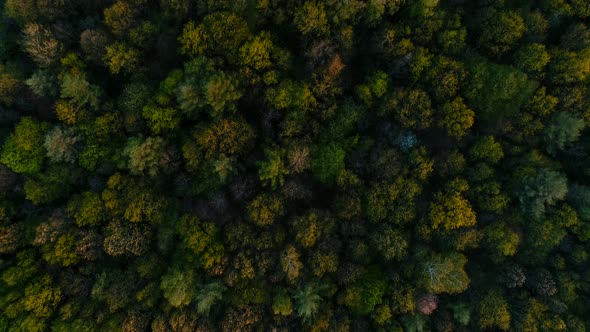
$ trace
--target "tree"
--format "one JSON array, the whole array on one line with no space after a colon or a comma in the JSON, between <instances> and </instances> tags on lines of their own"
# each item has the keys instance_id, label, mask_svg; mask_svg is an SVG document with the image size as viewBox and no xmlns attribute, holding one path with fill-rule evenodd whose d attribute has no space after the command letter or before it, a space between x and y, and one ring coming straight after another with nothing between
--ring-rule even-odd
<instances>
[{"instance_id":1,"label":"tree","mask_svg":"<svg viewBox=\"0 0 590 332\"><path fill-rule=\"evenodd\" d=\"M91 226L98 225L106 220L106 210L99 194L91 192L85 192L78 196L75 196L69 201L67 209L69 215L74 218L79 226Z\"/></svg>"},{"instance_id":2,"label":"tree","mask_svg":"<svg viewBox=\"0 0 590 332\"><path fill-rule=\"evenodd\" d=\"M286 250L281 254L281 267L283 271L286 275L289 282L295 281L299 276L303 265L300 261L299 254L293 246L288 246Z\"/></svg>"},{"instance_id":3,"label":"tree","mask_svg":"<svg viewBox=\"0 0 590 332\"><path fill-rule=\"evenodd\" d=\"M549 62L551 58L544 45L537 43L533 43L525 46L518 50L515 55L515 63L516 67L525 72L532 75L537 77L541 76L544 72L545 68Z\"/></svg>"},{"instance_id":4,"label":"tree","mask_svg":"<svg viewBox=\"0 0 590 332\"><path fill-rule=\"evenodd\" d=\"M274 298L272 306L273 312L275 315L290 316L293 311L292 303L291 299L289 295L285 290L281 289Z\"/></svg>"},{"instance_id":5,"label":"tree","mask_svg":"<svg viewBox=\"0 0 590 332\"><path fill-rule=\"evenodd\" d=\"M13 133L8 137L4 143L0 157L0 161L16 173L25 173L30 174L37 173L41 170L46 152L43 145L44 134L48 127L47 124L38 122L29 117L24 117L15 127Z\"/></svg>"},{"instance_id":6,"label":"tree","mask_svg":"<svg viewBox=\"0 0 590 332\"><path fill-rule=\"evenodd\" d=\"M181 120L179 112L175 109L171 107L159 107L155 105L147 105L143 107L142 114L152 132L157 135L167 132L169 132L177 128Z\"/></svg>"},{"instance_id":7,"label":"tree","mask_svg":"<svg viewBox=\"0 0 590 332\"><path fill-rule=\"evenodd\" d=\"M469 150L469 155L472 159L479 160L484 160L494 164L499 162L504 156L504 153L501 144L497 142L493 136L484 136L477 141Z\"/></svg>"},{"instance_id":8,"label":"tree","mask_svg":"<svg viewBox=\"0 0 590 332\"><path fill-rule=\"evenodd\" d=\"M44 275L26 286L24 296L22 300L24 308L35 316L42 318L49 318L54 311L61 300L62 296L61 290L53 284L52 278L48 275Z\"/></svg>"},{"instance_id":9,"label":"tree","mask_svg":"<svg viewBox=\"0 0 590 332\"><path fill-rule=\"evenodd\" d=\"M67 98L76 109L81 109L87 106L93 109L97 109L99 105L100 97L102 93L98 86L90 84L86 79L85 74L81 73L72 74L68 73L62 77L61 88L61 98Z\"/></svg>"},{"instance_id":10,"label":"tree","mask_svg":"<svg viewBox=\"0 0 590 332\"><path fill-rule=\"evenodd\" d=\"M493 63L482 57L471 54L468 54L465 63L471 74L466 88L465 95L469 105L473 106L479 122L485 123L494 123L505 117L516 115L520 109L534 93L538 87L538 83L532 80L524 73L508 65L501 65Z\"/></svg>"},{"instance_id":11,"label":"tree","mask_svg":"<svg viewBox=\"0 0 590 332\"><path fill-rule=\"evenodd\" d=\"M241 98L242 94L238 88L238 82L235 78L228 75L223 72L220 72L212 77L205 86L205 93L207 101L213 111L212 116L217 117L221 115L224 110L234 112L236 108L235 102Z\"/></svg>"},{"instance_id":12,"label":"tree","mask_svg":"<svg viewBox=\"0 0 590 332\"><path fill-rule=\"evenodd\" d=\"M0 103L7 105L12 105L16 93L19 86L19 82L13 74L8 71L4 65L0 65Z\"/></svg>"},{"instance_id":13,"label":"tree","mask_svg":"<svg viewBox=\"0 0 590 332\"><path fill-rule=\"evenodd\" d=\"M439 226L443 226L446 230L450 230L463 227L469 227L475 225L476 221L476 217L475 213L472 209L470 202L462 196L460 192L443 193L439 191L435 198L435 202L431 203L429 216L432 223L432 227L436 230Z\"/></svg>"},{"instance_id":14,"label":"tree","mask_svg":"<svg viewBox=\"0 0 590 332\"><path fill-rule=\"evenodd\" d=\"M127 44L119 42L113 44L106 47L106 52L104 56L103 55L103 60L111 73L113 74L117 74L121 73L128 74L132 73L136 68L138 64L140 53L135 49L126 45Z\"/></svg>"},{"instance_id":15,"label":"tree","mask_svg":"<svg viewBox=\"0 0 590 332\"><path fill-rule=\"evenodd\" d=\"M37 64L43 67L48 67L54 64L60 57L62 52L63 46L55 37L52 32L40 24L36 23L30 23L25 28L23 32L24 36L23 45L24 49Z\"/></svg>"},{"instance_id":16,"label":"tree","mask_svg":"<svg viewBox=\"0 0 590 332\"><path fill-rule=\"evenodd\" d=\"M381 112L385 114L393 114L403 127L409 129L426 129L431 125L433 112L430 98L428 94L422 90L418 89L408 89L404 88L394 90L393 93L385 97L385 101L382 107Z\"/></svg>"},{"instance_id":17,"label":"tree","mask_svg":"<svg viewBox=\"0 0 590 332\"><path fill-rule=\"evenodd\" d=\"M501 294L498 290L493 289L488 292L478 305L479 325L481 329L486 329L495 327L504 330L508 330L510 327L510 313L508 309L508 304Z\"/></svg>"},{"instance_id":18,"label":"tree","mask_svg":"<svg viewBox=\"0 0 590 332\"><path fill-rule=\"evenodd\" d=\"M207 316L212 306L218 301L222 299L223 293L227 288L220 282L213 282L204 286L198 291L196 296L197 306L197 310L198 314Z\"/></svg>"},{"instance_id":19,"label":"tree","mask_svg":"<svg viewBox=\"0 0 590 332\"><path fill-rule=\"evenodd\" d=\"M233 63L238 62L240 47L244 44L250 33L246 21L234 13L220 11L205 16L201 24L197 26L191 21L184 26L183 32L179 39L182 53L192 56L208 53L224 57Z\"/></svg>"},{"instance_id":20,"label":"tree","mask_svg":"<svg viewBox=\"0 0 590 332\"><path fill-rule=\"evenodd\" d=\"M142 255L148 251L151 239L151 228L145 224L136 223L132 223L124 221L111 221L106 227L105 237L103 245L106 253L112 256L131 255L139 256Z\"/></svg>"},{"instance_id":21,"label":"tree","mask_svg":"<svg viewBox=\"0 0 590 332\"><path fill-rule=\"evenodd\" d=\"M475 113L466 106L462 98L459 97L450 102L445 103L442 108L443 116L439 123L440 126L444 127L449 135L458 139L462 138L473 125L474 123Z\"/></svg>"},{"instance_id":22,"label":"tree","mask_svg":"<svg viewBox=\"0 0 590 332\"><path fill-rule=\"evenodd\" d=\"M330 184L334 183L336 179L345 168L345 162L346 152L338 144L334 143L320 145L312 156L311 168L314 175L318 180L326 184Z\"/></svg>"},{"instance_id":23,"label":"tree","mask_svg":"<svg viewBox=\"0 0 590 332\"><path fill-rule=\"evenodd\" d=\"M400 231L388 226L380 228L373 234L371 238L373 245L386 261L396 260L400 260L406 256L408 246L407 235Z\"/></svg>"},{"instance_id":24,"label":"tree","mask_svg":"<svg viewBox=\"0 0 590 332\"><path fill-rule=\"evenodd\" d=\"M320 293L324 291L326 287L315 280L306 284L301 288L297 289L293 297L295 301L295 306L297 314L302 319L307 322L314 318L320 309L320 305L322 300Z\"/></svg>"},{"instance_id":25,"label":"tree","mask_svg":"<svg viewBox=\"0 0 590 332\"><path fill-rule=\"evenodd\" d=\"M483 23L481 27L482 31L477 41L480 46L485 49L493 55L498 56L510 50L521 38L526 30L526 26L524 21L518 13L511 11L502 11L498 12L494 11L490 11L488 15L484 19Z\"/></svg>"},{"instance_id":26,"label":"tree","mask_svg":"<svg viewBox=\"0 0 590 332\"><path fill-rule=\"evenodd\" d=\"M425 288L430 292L435 294L446 293L453 294L462 292L466 290L470 282L469 278L465 272L464 267L467 262L467 258L463 255L458 253L452 253L445 255L438 254L434 255L423 264L420 272L420 276Z\"/></svg>"},{"instance_id":27,"label":"tree","mask_svg":"<svg viewBox=\"0 0 590 332\"><path fill-rule=\"evenodd\" d=\"M296 10L294 20L295 25L303 35L314 33L319 35L327 33L329 28L327 19L327 15L323 4L315 1L306 1L303 5Z\"/></svg>"},{"instance_id":28,"label":"tree","mask_svg":"<svg viewBox=\"0 0 590 332\"><path fill-rule=\"evenodd\" d=\"M116 36L122 36L128 32L131 27L135 24L135 17L137 13L131 2L120 0L111 5L111 6L104 9L104 17L105 23L111 30Z\"/></svg>"},{"instance_id":29,"label":"tree","mask_svg":"<svg viewBox=\"0 0 590 332\"><path fill-rule=\"evenodd\" d=\"M551 63L549 70L549 76L555 84L575 84L584 81L590 74L590 47L589 47L577 52L561 50L554 56L554 59Z\"/></svg>"},{"instance_id":30,"label":"tree","mask_svg":"<svg viewBox=\"0 0 590 332\"><path fill-rule=\"evenodd\" d=\"M251 221L260 226L267 226L273 224L276 219L284 215L284 208L283 204L279 198L273 195L269 194L260 194L253 200L248 204L247 209L248 216Z\"/></svg>"},{"instance_id":31,"label":"tree","mask_svg":"<svg viewBox=\"0 0 590 332\"><path fill-rule=\"evenodd\" d=\"M51 97L56 96L58 91L57 80L53 74L46 70L39 70L35 72L30 78L25 81L25 83L31 90L35 95L40 96ZM10 86L14 86L16 82L15 80L6 74L4 74L2 79L5 83L7 87L6 90L14 90L14 88L9 88ZM3 95L2 90L0 87L0 96Z\"/></svg>"},{"instance_id":32,"label":"tree","mask_svg":"<svg viewBox=\"0 0 590 332\"><path fill-rule=\"evenodd\" d=\"M240 62L245 66L247 66L257 71L261 71L271 66L272 66L271 56L274 46L271 39L271 33L263 31L247 42L240 48Z\"/></svg>"},{"instance_id":33,"label":"tree","mask_svg":"<svg viewBox=\"0 0 590 332\"><path fill-rule=\"evenodd\" d=\"M37 8L36 1L32 0L27 0L23 1L17 0L7 0L4 5L6 15L16 20L20 23L28 22L33 21L38 17L39 13Z\"/></svg>"},{"instance_id":34,"label":"tree","mask_svg":"<svg viewBox=\"0 0 590 332\"><path fill-rule=\"evenodd\" d=\"M544 131L544 136L547 151L552 154L554 154L563 149L569 144L575 142L580 137L581 133L585 126L584 120L567 112L559 112L552 118L550 123L546 127Z\"/></svg>"},{"instance_id":35,"label":"tree","mask_svg":"<svg viewBox=\"0 0 590 332\"><path fill-rule=\"evenodd\" d=\"M219 154L224 154L228 156L244 153L254 140L254 132L247 122L238 118L234 119L221 119L213 123L204 130L196 134L195 138L198 144L203 150L208 158L212 157Z\"/></svg>"},{"instance_id":36,"label":"tree","mask_svg":"<svg viewBox=\"0 0 590 332\"><path fill-rule=\"evenodd\" d=\"M264 185L270 185L274 189L278 185L284 185L284 176L289 174L289 170L287 168L284 164L283 160L285 157L285 150L274 150L266 149L265 154L268 159L264 161L259 162L260 169L259 170L259 178Z\"/></svg>"},{"instance_id":37,"label":"tree","mask_svg":"<svg viewBox=\"0 0 590 332\"><path fill-rule=\"evenodd\" d=\"M75 161L77 152L77 144L79 140L79 136L76 135L72 129L63 129L57 125L45 135L44 146L47 152L47 156L51 161L72 163Z\"/></svg>"},{"instance_id":38,"label":"tree","mask_svg":"<svg viewBox=\"0 0 590 332\"><path fill-rule=\"evenodd\" d=\"M129 158L128 166L132 174L140 175L146 173L152 176L156 176L159 171L161 163L161 158L166 148L166 143L161 137L149 137L145 139L141 137L134 137L129 138L123 154Z\"/></svg>"},{"instance_id":39,"label":"tree","mask_svg":"<svg viewBox=\"0 0 590 332\"><path fill-rule=\"evenodd\" d=\"M523 211L529 213L533 218L537 219L542 217L545 211L546 206L552 206L557 202L564 199L567 193L567 178L562 174L556 171L544 168L541 168L533 174L528 174L520 178L517 183L516 194Z\"/></svg>"},{"instance_id":40,"label":"tree","mask_svg":"<svg viewBox=\"0 0 590 332\"><path fill-rule=\"evenodd\" d=\"M168 269L167 273L162 276L160 286L163 295L173 307L183 307L188 305L195 299L196 291L196 284L194 272L191 269L183 270L178 266L174 266Z\"/></svg>"},{"instance_id":41,"label":"tree","mask_svg":"<svg viewBox=\"0 0 590 332\"><path fill-rule=\"evenodd\" d=\"M344 304L349 307L349 308L353 314L362 315L368 315L374 310L375 306L382 303L382 298L384 294L386 286L385 282L382 280L382 276L376 271L371 271L350 287L345 290L344 297Z\"/></svg>"},{"instance_id":42,"label":"tree","mask_svg":"<svg viewBox=\"0 0 590 332\"><path fill-rule=\"evenodd\" d=\"M204 269L209 270L221 263L224 255L224 247L220 240L219 232L213 223L209 223L201 222L197 217L186 214L181 219L177 227L177 230L182 240L183 245L196 255L199 263Z\"/></svg>"}]
</instances>

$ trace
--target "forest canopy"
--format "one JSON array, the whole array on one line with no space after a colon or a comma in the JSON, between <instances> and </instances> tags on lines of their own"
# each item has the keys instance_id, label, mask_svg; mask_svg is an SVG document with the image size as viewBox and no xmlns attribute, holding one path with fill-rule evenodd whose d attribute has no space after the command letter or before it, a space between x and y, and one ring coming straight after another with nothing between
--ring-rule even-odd
<instances>
[{"instance_id":1,"label":"forest canopy","mask_svg":"<svg viewBox=\"0 0 590 332\"><path fill-rule=\"evenodd\" d=\"M0 0L0 332L53 332L336 331L343 332L560 331L583 332L590 327L590 4L589 0Z\"/></svg>"}]
</instances>

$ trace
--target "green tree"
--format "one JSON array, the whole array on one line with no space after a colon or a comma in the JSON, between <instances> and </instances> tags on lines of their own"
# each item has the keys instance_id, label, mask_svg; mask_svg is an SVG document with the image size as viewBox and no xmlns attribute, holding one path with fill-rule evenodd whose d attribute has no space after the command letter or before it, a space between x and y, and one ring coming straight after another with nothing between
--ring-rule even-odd
<instances>
[{"instance_id":1,"label":"green tree","mask_svg":"<svg viewBox=\"0 0 590 332\"><path fill-rule=\"evenodd\" d=\"M224 248L220 238L219 230L215 226L215 224L202 222L196 217L187 214L182 217L177 227L177 230L182 240L183 245L190 250L197 256L199 264L205 269L211 269L222 261L224 254Z\"/></svg>"},{"instance_id":2,"label":"green tree","mask_svg":"<svg viewBox=\"0 0 590 332\"><path fill-rule=\"evenodd\" d=\"M138 64L140 53L135 49L126 45L125 43L119 42L114 44L113 44L106 47L106 52L103 58L103 60L111 73L116 74L122 73L127 74L132 73L136 68Z\"/></svg>"},{"instance_id":3,"label":"green tree","mask_svg":"<svg viewBox=\"0 0 590 332\"><path fill-rule=\"evenodd\" d=\"M47 124L37 122L29 117L24 117L15 127L13 133L5 140L0 157L1 162L17 173L23 173L32 174L40 171L46 154L43 143L44 139L44 134L48 128Z\"/></svg>"},{"instance_id":4,"label":"green tree","mask_svg":"<svg viewBox=\"0 0 590 332\"><path fill-rule=\"evenodd\" d=\"M226 288L221 282L213 282L204 286L198 290L196 295L197 307L197 312L198 314L207 316L212 306L223 298L223 294Z\"/></svg>"},{"instance_id":5,"label":"green tree","mask_svg":"<svg viewBox=\"0 0 590 332\"><path fill-rule=\"evenodd\" d=\"M518 13L511 11L499 11L501 12L491 11L484 19L481 29L482 31L477 41L480 47L484 48L493 55L497 56L507 52L520 40L526 30L526 26L524 21Z\"/></svg>"},{"instance_id":6,"label":"green tree","mask_svg":"<svg viewBox=\"0 0 590 332\"><path fill-rule=\"evenodd\" d=\"M165 132L169 132L177 128L180 124L181 120L179 112L175 109L171 107L159 107L155 105L150 105L143 106L142 114L147 123L148 126L153 133L157 135L161 134Z\"/></svg>"},{"instance_id":7,"label":"green tree","mask_svg":"<svg viewBox=\"0 0 590 332\"><path fill-rule=\"evenodd\" d=\"M161 137L149 137L145 139L141 137L133 137L128 139L128 141L122 154L128 157L128 166L132 174L140 175L146 173L152 176L156 176L161 168L160 162L164 151L166 148L166 143Z\"/></svg>"},{"instance_id":8,"label":"green tree","mask_svg":"<svg viewBox=\"0 0 590 332\"><path fill-rule=\"evenodd\" d=\"M425 287L428 291L436 294L443 293L447 293L452 294L464 292L468 287L470 282L469 278L463 268L467 262L467 258L463 255L458 253L451 253L444 255L436 254L423 263L420 273L420 277Z\"/></svg>"},{"instance_id":9,"label":"green tree","mask_svg":"<svg viewBox=\"0 0 590 332\"><path fill-rule=\"evenodd\" d=\"M274 189L278 185L284 185L284 176L289 174L289 171L284 163L285 151L281 149L277 150L272 150L266 149L265 154L268 160L259 162L260 169L259 170L259 178L264 185L270 185Z\"/></svg>"},{"instance_id":10,"label":"green tree","mask_svg":"<svg viewBox=\"0 0 590 332\"><path fill-rule=\"evenodd\" d=\"M494 136L484 136L477 141L469 150L469 155L472 159L479 160L484 160L493 164L497 163L504 157L504 153L501 144L495 140Z\"/></svg>"},{"instance_id":11,"label":"green tree","mask_svg":"<svg viewBox=\"0 0 590 332\"><path fill-rule=\"evenodd\" d=\"M549 153L554 154L563 149L568 145L576 141L580 137L581 133L585 126L584 120L568 112L559 112L552 118L550 122L545 128L544 133L544 137L546 148Z\"/></svg>"},{"instance_id":12,"label":"green tree","mask_svg":"<svg viewBox=\"0 0 590 332\"><path fill-rule=\"evenodd\" d=\"M297 9L295 13L294 22L300 32L305 35L310 33L321 34L327 33L329 29L326 10L323 3L312 1L306 1L302 6Z\"/></svg>"},{"instance_id":13,"label":"green tree","mask_svg":"<svg viewBox=\"0 0 590 332\"><path fill-rule=\"evenodd\" d=\"M274 315L290 316L293 311L292 301L288 293L282 289L274 296L272 307Z\"/></svg>"},{"instance_id":14,"label":"green tree","mask_svg":"<svg viewBox=\"0 0 590 332\"><path fill-rule=\"evenodd\" d=\"M322 298L320 295L325 289L325 286L316 281L312 281L297 289L293 297L295 301L295 306L297 315L305 321L309 321L314 318L320 309Z\"/></svg>"},{"instance_id":15,"label":"green tree","mask_svg":"<svg viewBox=\"0 0 590 332\"><path fill-rule=\"evenodd\" d=\"M99 194L91 192L84 192L80 195L74 196L69 202L67 208L68 214L75 219L77 224L80 226L91 226L98 225L106 220L106 210Z\"/></svg>"},{"instance_id":16,"label":"green tree","mask_svg":"<svg viewBox=\"0 0 590 332\"><path fill-rule=\"evenodd\" d=\"M478 306L479 322L479 327L482 329L486 329L495 327L501 330L508 330L510 327L510 322L511 318L507 302L498 290L490 290L481 301Z\"/></svg>"},{"instance_id":17,"label":"green tree","mask_svg":"<svg viewBox=\"0 0 590 332\"><path fill-rule=\"evenodd\" d=\"M473 125L475 117L475 113L466 106L462 98L458 97L451 102L444 103L442 110L443 116L439 123L439 125L446 129L449 135L458 139L462 138Z\"/></svg>"},{"instance_id":18,"label":"green tree","mask_svg":"<svg viewBox=\"0 0 590 332\"><path fill-rule=\"evenodd\" d=\"M276 219L284 215L284 208L283 204L279 198L273 195L269 194L260 194L249 203L247 207L247 211L249 219L256 224L260 226L267 226L273 224Z\"/></svg>"},{"instance_id":19,"label":"green tree","mask_svg":"<svg viewBox=\"0 0 590 332\"><path fill-rule=\"evenodd\" d=\"M330 184L334 183L336 179L345 168L345 162L346 152L340 146L335 143L331 143L329 144L324 144L318 147L316 151L312 155L311 168L314 175L318 180L326 184Z\"/></svg>"},{"instance_id":20,"label":"green tree","mask_svg":"<svg viewBox=\"0 0 590 332\"><path fill-rule=\"evenodd\" d=\"M173 307L183 307L188 305L195 299L197 287L194 273L192 269L182 270L177 265L168 269L167 273L162 276L160 286L163 295Z\"/></svg>"},{"instance_id":21,"label":"green tree","mask_svg":"<svg viewBox=\"0 0 590 332\"><path fill-rule=\"evenodd\" d=\"M43 275L35 281L27 285L25 289L25 293L22 299L23 305L25 309L37 317L50 317L51 315L57 307L62 297L62 293L60 289L54 285L53 281L49 275Z\"/></svg>"},{"instance_id":22,"label":"green tree","mask_svg":"<svg viewBox=\"0 0 590 332\"><path fill-rule=\"evenodd\" d=\"M519 177L516 186L516 195L524 212L529 213L535 219L541 218L545 212L546 206L552 206L557 202L564 199L567 193L567 178L563 174L553 170L542 168L533 173Z\"/></svg>"},{"instance_id":23,"label":"green tree","mask_svg":"<svg viewBox=\"0 0 590 332\"><path fill-rule=\"evenodd\" d=\"M239 100L242 95L238 87L238 81L234 78L222 72L220 72L212 77L205 86L205 93L207 101L213 111L212 116L216 117L221 115L224 110L234 112L236 108L235 102Z\"/></svg>"},{"instance_id":24,"label":"green tree","mask_svg":"<svg viewBox=\"0 0 590 332\"><path fill-rule=\"evenodd\" d=\"M537 43L533 43L525 46L518 50L515 54L515 63L516 67L525 72L534 76L540 76L544 71L551 58L549 54L546 50L545 45Z\"/></svg>"}]
</instances>

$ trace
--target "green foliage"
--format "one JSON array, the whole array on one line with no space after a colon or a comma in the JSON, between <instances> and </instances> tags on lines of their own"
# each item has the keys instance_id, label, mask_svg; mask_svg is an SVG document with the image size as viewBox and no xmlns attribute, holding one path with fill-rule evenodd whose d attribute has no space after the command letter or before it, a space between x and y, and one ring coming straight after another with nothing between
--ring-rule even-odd
<instances>
[{"instance_id":1,"label":"green foliage","mask_svg":"<svg viewBox=\"0 0 590 332\"><path fill-rule=\"evenodd\" d=\"M286 291L282 290L276 294L274 298L272 308L275 315L289 316L293 312L293 308L291 299Z\"/></svg>"},{"instance_id":2,"label":"green foliage","mask_svg":"<svg viewBox=\"0 0 590 332\"><path fill-rule=\"evenodd\" d=\"M106 220L106 213L104 205L99 195L91 192L83 192L80 196L76 196L71 199L67 206L68 214L74 218L79 226L91 226L98 225Z\"/></svg>"},{"instance_id":3,"label":"green foliage","mask_svg":"<svg viewBox=\"0 0 590 332\"><path fill-rule=\"evenodd\" d=\"M0 6L0 332L49 331L152 331L159 332L292 330L297 331L583 331L588 322L590 213L590 85L590 3L585 0L446 0L294 1L282 0L4 0Z\"/></svg>"},{"instance_id":4,"label":"green foliage","mask_svg":"<svg viewBox=\"0 0 590 332\"><path fill-rule=\"evenodd\" d=\"M518 13L511 11L501 11L499 12L491 11L485 18L481 28L482 31L478 39L478 44L492 55L497 56L507 52L520 40L526 30L526 26L524 21Z\"/></svg>"},{"instance_id":5,"label":"green foliage","mask_svg":"<svg viewBox=\"0 0 590 332\"><path fill-rule=\"evenodd\" d=\"M507 302L497 290L492 290L485 295L485 296L479 304L478 308L479 318L479 324L480 328L485 329L495 327L501 330L508 330L510 327L510 320L511 318Z\"/></svg>"},{"instance_id":6,"label":"green foliage","mask_svg":"<svg viewBox=\"0 0 590 332\"><path fill-rule=\"evenodd\" d=\"M504 153L501 144L497 142L493 136L486 136L481 138L471 147L469 151L469 155L472 159L479 160L483 160L487 161L491 163L497 163L504 157Z\"/></svg>"},{"instance_id":7,"label":"green foliage","mask_svg":"<svg viewBox=\"0 0 590 332\"><path fill-rule=\"evenodd\" d=\"M276 219L280 217L284 214L284 208L283 204L278 197L270 194L260 194L253 200L248 204L247 209L249 219L256 224L260 226L267 226L273 224Z\"/></svg>"},{"instance_id":8,"label":"green foliage","mask_svg":"<svg viewBox=\"0 0 590 332\"><path fill-rule=\"evenodd\" d=\"M129 138L126 146L123 155L128 157L128 167L132 174L138 175L147 173L151 176L155 176L159 173L161 157L166 147L166 144L162 138L158 137L149 137L145 139L138 137L132 137L134 138Z\"/></svg>"},{"instance_id":9,"label":"green foliage","mask_svg":"<svg viewBox=\"0 0 590 332\"><path fill-rule=\"evenodd\" d=\"M146 121L148 126L153 133L157 135L167 131L171 131L179 125L180 121L180 117L177 110L173 108L169 107L164 108L153 105L148 105L143 108L142 114Z\"/></svg>"},{"instance_id":10,"label":"green foliage","mask_svg":"<svg viewBox=\"0 0 590 332\"><path fill-rule=\"evenodd\" d=\"M584 120L567 112L559 112L552 118L550 123L546 127L544 133L545 137L546 148L548 152L554 154L558 151L563 150L567 145L576 141L580 136L581 132L585 126Z\"/></svg>"},{"instance_id":11,"label":"green foliage","mask_svg":"<svg viewBox=\"0 0 590 332\"><path fill-rule=\"evenodd\" d=\"M294 22L300 32L304 35L314 33L319 34L323 34L327 32L329 27L328 25L327 14L324 7L324 4L316 1L306 1L302 6L297 9L295 13Z\"/></svg>"},{"instance_id":12,"label":"green foliage","mask_svg":"<svg viewBox=\"0 0 590 332\"><path fill-rule=\"evenodd\" d=\"M124 43L116 43L106 47L106 53L103 58L103 60L111 73L114 74L124 73L127 74L132 73L136 68L139 61L139 52L135 49L128 46Z\"/></svg>"},{"instance_id":13,"label":"green foliage","mask_svg":"<svg viewBox=\"0 0 590 332\"><path fill-rule=\"evenodd\" d=\"M557 202L565 198L567 191L567 179L563 174L553 170L542 168L533 174L529 174L517 180L516 194L523 211L538 219L542 217L547 206L552 206Z\"/></svg>"},{"instance_id":14,"label":"green foliage","mask_svg":"<svg viewBox=\"0 0 590 332\"><path fill-rule=\"evenodd\" d=\"M219 232L214 224L201 222L198 218L188 215L184 215L181 219L177 227L177 229L181 237L183 245L190 250L197 256L199 264L205 269L211 269L217 264L221 263L224 253L223 245L220 241L219 236Z\"/></svg>"},{"instance_id":15,"label":"green foliage","mask_svg":"<svg viewBox=\"0 0 590 332\"><path fill-rule=\"evenodd\" d=\"M26 286L24 296L22 300L24 309L30 312L35 316L41 318L46 317L50 317L60 301L62 296L61 290L57 287L55 287L50 276L46 275L34 281Z\"/></svg>"},{"instance_id":16,"label":"green foliage","mask_svg":"<svg viewBox=\"0 0 590 332\"><path fill-rule=\"evenodd\" d=\"M305 321L309 321L314 318L320 309L322 301L321 293L327 288L323 285L316 281L311 282L306 284L300 288L296 290L296 291L293 297L295 301L295 306L297 314L300 317Z\"/></svg>"},{"instance_id":17,"label":"green foliage","mask_svg":"<svg viewBox=\"0 0 590 332\"><path fill-rule=\"evenodd\" d=\"M285 150L265 150L265 154L268 159L259 163L260 167L259 172L259 178L263 185L269 185L274 189L278 184L282 186L284 183L284 176L289 174L289 171L286 167L283 160L285 157Z\"/></svg>"},{"instance_id":18,"label":"green foliage","mask_svg":"<svg viewBox=\"0 0 590 332\"><path fill-rule=\"evenodd\" d=\"M160 285L164 298L174 307L181 307L189 305L195 298L197 287L193 270L189 269L183 270L178 267L171 267L162 277Z\"/></svg>"},{"instance_id":19,"label":"green foliage","mask_svg":"<svg viewBox=\"0 0 590 332\"><path fill-rule=\"evenodd\" d=\"M536 89L538 84L534 81L530 80L527 75L509 66L496 64L489 62L478 56L470 55L466 63L471 72L471 78L465 95L470 105L473 105L477 118L488 122L495 121L504 117L516 114L521 106L532 96Z\"/></svg>"},{"instance_id":20,"label":"green foliage","mask_svg":"<svg viewBox=\"0 0 590 332\"><path fill-rule=\"evenodd\" d=\"M448 294L460 293L466 290L470 282L469 278L463 268L467 262L467 258L463 255L458 253L451 253L444 255L437 254L433 256L423 264L419 273L425 287L428 291L436 294L441 293L450 293Z\"/></svg>"},{"instance_id":21,"label":"green foliage","mask_svg":"<svg viewBox=\"0 0 590 332\"><path fill-rule=\"evenodd\" d=\"M544 71L545 67L549 62L551 58L550 55L546 50L546 47L542 44L534 43L525 46L518 51L515 55L515 64L517 68L525 72L534 76L540 75Z\"/></svg>"},{"instance_id":22,"label":"green foliage","mask_svg":"<svg viewBox=\"0 0 590 332\"><path fill-rule=\"evenodd\" d=\"M101 95L101 91L99 87L95 85L91 85L86 79L85 75L81 74L74 74L66 73L61 80L61 97L69 99L76 108L82 108L87 106L93 109L97 109L99 105L99 99Z\"/></svg>"},{"instance_id":23,"label":"green foliage","mask_svg":"<svg viewBox=\"0 0 590 332\"><path fill-rule=\"evenodd\" d=\"M465 105L463 99L459 97L450 102L444 104L442 110L443 116L439 123L439 125L445 128L450 136L458 138L464 137L468 130L473 126L474 122L475 113Z\"/></svg>"},{"instance_id":24,"label":"green foliage","mask_svg":"<svg viewBox=\"0 0 590 332\"><path fill-rule=\"evenodd\" d=\"M311 168L314 175L321 182L328 184L334 183L336 179L345 168L345 161L346 153L340 146L335 143L330 143L318 147L312 157Z\"/></svg>"},{"instance_id":25,"label":"green foliage","mask_svg":"<svg viewBox=\"0 0 590 332\"><path fill-rule=\"evenodd\" d=\"M46 154L43 144L44 134L47 129L47 124L40 123L29 117L25 117L15 126L14 131L5 141L2 148L2 152L0 156L0 162L1 162L17 173L25 173L32 174L40 171Z\"/></svg>"},{"instance_id":26,"label":"green foliage","mask_svg":"<svg viewBox=\"0 0 590 332\"><path fill-rule=\"evenodd\" d=\"M350 309L353 314L362 315L368 315L374 310L375 306L382 303L382 298L385 291L386 285L379 273L372 272L363 277L356 283L349 288L345 290L344 298L344 302Z\"/></svg>"},{"instance_id":27,"label":"green foliage","mask_svg":"<svg viewBox=\"0 0 590 332\"><path fill-rule=\"evenodd\" d=\"M204 286L198 291L196 295L197 307L196 306L198 315L203 315L207 316L212 306L217 302L223 298L223 292L227 289L222 283L218 282L213 282Z\"/></svg>"}]
</instances>

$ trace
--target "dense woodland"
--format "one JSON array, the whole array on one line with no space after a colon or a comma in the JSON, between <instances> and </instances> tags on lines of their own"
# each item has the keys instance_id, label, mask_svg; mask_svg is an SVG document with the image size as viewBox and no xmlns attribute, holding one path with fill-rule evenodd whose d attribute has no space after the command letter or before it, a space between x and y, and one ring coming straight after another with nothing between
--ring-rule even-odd
<instances>
[{"instance_id":1,"label":"dense woodland","mask_svg":"<svg viewBox=\"0 0 590 332\"><path fill-rule=\"evenodd\" d=\"M582 0L0 0L0 331L159 332L227 331L583 331L590 327L590 43L590 1Z\"/></svg>"}]
</instances>

